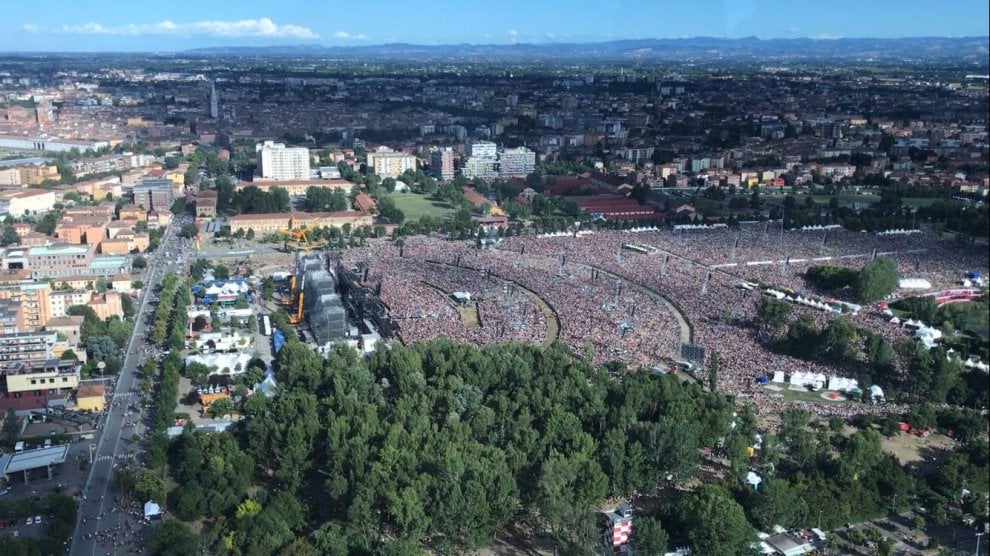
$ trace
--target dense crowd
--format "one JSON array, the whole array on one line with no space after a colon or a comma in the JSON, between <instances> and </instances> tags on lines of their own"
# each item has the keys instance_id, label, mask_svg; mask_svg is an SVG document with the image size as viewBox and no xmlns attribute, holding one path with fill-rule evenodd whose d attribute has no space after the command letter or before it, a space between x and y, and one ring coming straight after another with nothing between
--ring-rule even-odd
<instances>
[{"instance_id":1,"label":"dense crowd","mask_svg":"<svg viewBox=\"0 0 990 556\"><path fill-rule=\"evenodd\" d=\"M514 339L541 343L552 328L536 303L513 289L517 286L533 293L552 307L559 320L559 338L578 354L592 353L595 363L618 360L632 367L651 366L679 358L681 344L689 342L720 352L719 389L741 397L758 398L761 411L778 412L782 395L756 383L755 377L799 371L846 377L849 371L830 363L796 359L769 351L747 323L755 313L761 292L738 287L743 279L816 294L802 276L809 266L820 264L858 267L876 256L892 256L904 277L926 278L937 287L952 287L968 270L987 270L987 253L925 234L884 236L840 230L784 231L777 225L753 224L731 229L650 232L602 231L577 237L515 237L502 241L496 249L479 250L462 243L433 238L410 238L402 248L382 241L347 253L345 263L368 265L370 284L381 282L382 300L399 322L403 341L412 342L444 335L482 345ZM869 306L850 318L855 324L894 340L908 333ZM479 326L469 328L461 318L451 294L456 291L468 292L478 299ZM815 413L844 414L881 411L870 405L804 404ZM821 327L834 318L832 313L795 305L795 314L810 314Z\"/></svg>"}]
</instances>

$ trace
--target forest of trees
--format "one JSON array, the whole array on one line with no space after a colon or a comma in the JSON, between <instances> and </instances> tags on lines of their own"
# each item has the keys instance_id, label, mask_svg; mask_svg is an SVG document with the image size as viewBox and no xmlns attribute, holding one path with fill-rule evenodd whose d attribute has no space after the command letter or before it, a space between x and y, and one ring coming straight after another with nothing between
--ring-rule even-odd
<instances>
[{"instance_id":1,"label":"forest of trees","mask_svg":"<svg viewBox=\"0 0 990 556\"><path fill-rule=\"evenodd\" d=\"M205 516L216 521L205 539L239 554L374 552L429 544L448 553L486 546L514 521L524 520L564 549L586 549L599 541L595 511L607 496L656 491L664 485L696 476L701 448L712 448L729 429L733 409L726 398L703 391L699 385L642 373L620 383L572 356L560 344L546 351L514 343L482 350L446 341L380 351L365 362L351 348L339 347L325 360L292 336L277 357L280 392L274 400L252 395L240 403L247 424L235 435L208 436L187 431L170 445L169 473L180 486L168 498L177 518L191 521ZM269 487L248 498L248 486L260 479ZM321 524L312 534L296 540L312 523Z\"/></svg>"}]
</instances>

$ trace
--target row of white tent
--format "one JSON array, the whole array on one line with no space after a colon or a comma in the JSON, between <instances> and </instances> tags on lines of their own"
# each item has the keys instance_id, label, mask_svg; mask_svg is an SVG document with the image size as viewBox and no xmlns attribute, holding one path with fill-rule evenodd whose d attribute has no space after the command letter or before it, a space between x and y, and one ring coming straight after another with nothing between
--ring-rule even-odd
<instances>
[{"instance_id":1,"label":"row of white tent","mask_svg":"<svg viewBox=\"0 0 990 556\"><path fill-rule=\"evenodd\" d=\"M827 390L848 393L861 390L857 380L852 378L836 376L827 377L822 373L805 372L799 371L792 373L789 380L785 380L785 374L782 370L773 373L772 383L787 383L793 386L803 387L811 385L815 391L827 387ZM870 388L871 397L875 399L884 399L884 393L881 387L873 384Z\"/></svg>"},{"instance_id":2,"label":"row of white tent","mask_svg":"<svg viewBox=\"0 0 990 556\"><path fill-rule=\"evenodd\" d=\"M916 234L921 233L921 230L913 229L893 229L879 232L875 235L897 235Z\"/></svg>"},{"instance_id":3,"label":"row of white tent","mask_svg":"<svg viewBox=\"0 0 990 556\"><path fill-rule=\"evenodd\" d=\"M702 230L713 229L728 228L728 225L724 223L716 223L714 224L684 224L676 225L672 228L676 231L687 230Z\"/></svg>"},{"instance_id":4,"label":"row of white tent","mask_svg":"<svg viewBox=\"0 0 990 556\"><path fill-rule=\"evenodd\" d=\"M243 282L214 282L206 287L202 292L205 295L237 295L250 291L250 286Z\"/></svg>"},{"instance_id":5,"label":"row of white tent","mask_svg":"<svg viewBox=\"0 0 990 556\"><path fill-rule=\"evenodd\" d=\"M773 289L769 288L764 290L764 293L779 300L785 299L794 303L822 310L833 311L831 312L842 312L831 305L813 298L807 298L799 295L797 296L789 296L784 293Z\"/></svg>"},{"instance_id":6,"label":"row of white tent","mask_svg":"<svg viewBox=\"0 0 990 556\"><path fill-rule=\"evenodd\" d=\"M801 231L814 231L819 230L838 229L842 226L834 224L829 225L807 225L800 228Z\"/></svg>"}]
</instances>

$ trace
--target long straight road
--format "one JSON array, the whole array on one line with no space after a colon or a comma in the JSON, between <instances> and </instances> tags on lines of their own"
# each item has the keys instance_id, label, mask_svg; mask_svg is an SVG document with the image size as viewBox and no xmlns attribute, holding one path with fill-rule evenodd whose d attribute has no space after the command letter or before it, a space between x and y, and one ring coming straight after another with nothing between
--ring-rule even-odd
<instances>
[{"instance_id":1,"label":"long straight road","mask_svg":"<svg viewBox=\"0 0 990 556\"><path fill-rule=\"evenodd\" d=\"M160 248L148 258L148 271L140 304L136 310L134 331L128 344L123 363L96 447L90 471L83 489L84 498L78 512L77 521L69 554L74 555L119 554L132 553L127 549L101 546L99 534L107 535L123 524L124 515L114 510L114 504L120 497L114 484L114 470L125 466L126 459L131 454L121 448L121 439L131 403L137 401L137 370L142 362L141 348L147 333L150 301L155 297L154 291L166 273L178 271L173 265L176 257L165 256L166 250L172 249L179 224L174 218L162 238Z\"/></svg>"}]
</instances>

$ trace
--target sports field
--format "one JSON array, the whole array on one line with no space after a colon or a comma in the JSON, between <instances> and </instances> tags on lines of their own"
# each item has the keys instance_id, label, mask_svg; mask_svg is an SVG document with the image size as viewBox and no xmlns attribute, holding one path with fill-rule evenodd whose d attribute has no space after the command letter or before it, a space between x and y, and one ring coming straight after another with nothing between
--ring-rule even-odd
<instances>
[{"instance_id":1,"label":"sports field","mask_svg":"<svg viewBox=\"0 0 990 556\"><path fill-rule=\"evenodd\" d=\"M400 209L404 213L406 221L418 220L421 216L442 217L452 214L454 210L449 204L435 200L429 196L412 193L399 193L389 196L395 203L396 207Z\"/></svg>"}]
</instances>

